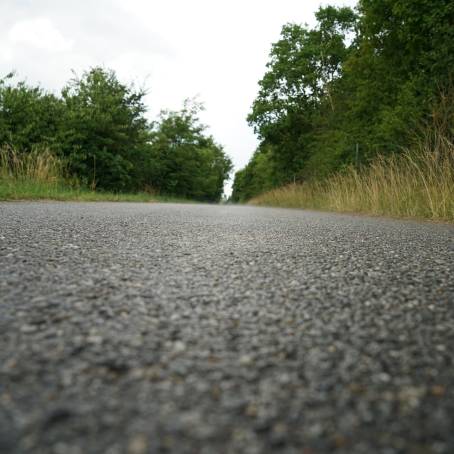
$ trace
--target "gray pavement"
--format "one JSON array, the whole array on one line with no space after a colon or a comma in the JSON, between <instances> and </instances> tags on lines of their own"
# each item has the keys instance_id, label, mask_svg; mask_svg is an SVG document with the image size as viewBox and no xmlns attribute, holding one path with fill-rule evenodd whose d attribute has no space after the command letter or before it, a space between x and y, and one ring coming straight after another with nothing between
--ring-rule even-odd
<instances>
[{"instance_id":1,"label":"gray pavement","mask_svg":"<svg viewBox=\"0 0 454 454\"><path fill-rule=\"evenodd\" d=\"M454 230L453 226L281 209L199 205L23 202L0 204L0 452L73 454L218 453L454 453Z\"/></svg>"}]
</instances>

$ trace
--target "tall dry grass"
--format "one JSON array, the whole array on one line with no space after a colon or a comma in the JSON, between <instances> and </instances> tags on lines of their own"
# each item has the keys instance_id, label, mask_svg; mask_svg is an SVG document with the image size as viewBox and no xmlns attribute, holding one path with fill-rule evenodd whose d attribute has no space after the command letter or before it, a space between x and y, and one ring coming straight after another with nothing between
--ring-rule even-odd
<instances>
[{"instance_id":1,"label":"tall dry grass","mask_svg":"<svg viewBox=\"0 0 454 454\"><path fill-rule=\"evenodd\" d=\"M250 204L286 207L294 207L345 212L355 212L400 217L423 218L435 220L454 221L454 144L445 136L436 134L428 136L413 148L403 153L385 157L380 155L369 166L359 169L351 167L322 181L310 181L299 184L293 184L273 190L251 200Z\"/></svg>"},{"instance_id":2,"label":"tall dry grass","mask_svg":"<svg viewBox=\"0 0 454 454\"><path fill-rule=\"evenodd\" d=\"M22 153L17 151L10 147L4 147L0 149L0 200L19 199L50 199L59 197L64 192L71 191L71 182L65 178L65 168L64 163L47 149L36 149L27 153Z\"/></svg>"},{"instance_id":3,"label":"tall dry grass","mask_svg":"<svg viewBox=\"0 0 454 454\"><path fill-rule=\"evenodd\" d=\"M48 150L35 149L28 153L20 153L10 147L5 147L0 150L0 179L14 182L23 181L34 182L40 184L52 186L58 185L63 180L64 168L63 162Z\"/></svg>"}]
</instances>

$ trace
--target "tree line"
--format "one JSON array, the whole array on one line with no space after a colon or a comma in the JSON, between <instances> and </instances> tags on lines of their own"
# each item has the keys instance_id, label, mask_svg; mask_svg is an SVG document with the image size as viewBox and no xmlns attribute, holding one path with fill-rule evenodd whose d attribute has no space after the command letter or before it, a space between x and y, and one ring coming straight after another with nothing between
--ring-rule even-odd
<instances>
[{"instance_id":1,"label":"tree line","mask_svg":"<svg viewBox=\"0 0 454 454\"><path fill-rule=\"evenodd\" d=\"M292 182L323 178L350 165L365 165L378 154L398 153L411 144L419 127L435 115L433 109L440 101L440 93L452 92L452 77L454 66L454 2L447 0L360 0L356 8L322 6L316 14L317 23L314 28L296 24L286 24L282 29L280 39L272 45L266 72L259 82L259 91L247 120L258 135L261 143L246 167L236 173L233 186L232 201L243 201L272 188ZM454 138L452 121L443 132Z\"/></svg>"},{"instance_id":2,"label":"tree line","mask_svg":"<svg viewBox=\"0 0 454 454\"><path fill-rule=\"evenodd\" d=\"M41 86L33 86L24 81L18 81L13 72L0 80L0 147L11 147L22 153L28 153L34 150L50 150L63 160L67 167L68 175L87 187L114 192L148 190L162 194L205 201L217 201L222 197L224 184L232 168L231 160L198 119L203 106L193 101L186 101L181 111L162 111L157 121L149 121L146 116L147 110L144 100L145 90L119 81L114 71L100 67L93 67L80 77L74 76L57 95L44 90Z\"/></svg>"}]
</instances>

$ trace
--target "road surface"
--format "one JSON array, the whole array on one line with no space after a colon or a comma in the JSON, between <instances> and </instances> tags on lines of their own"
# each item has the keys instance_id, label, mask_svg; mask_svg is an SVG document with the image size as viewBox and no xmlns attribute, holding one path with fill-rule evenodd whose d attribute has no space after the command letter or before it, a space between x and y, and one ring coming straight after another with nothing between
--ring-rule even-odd
<instances>
[{"instance_id":1,"label":"road surface","mask_svg":"<svg viewBox=\"0 0 454 454\"><path fill-rule=\"evenodd\" d=\"M453 226L281 209L202 205L22 202L0 204L0 453L78 454L224 453L454 453L454 230Z\"/></svg>"}]
</instances>

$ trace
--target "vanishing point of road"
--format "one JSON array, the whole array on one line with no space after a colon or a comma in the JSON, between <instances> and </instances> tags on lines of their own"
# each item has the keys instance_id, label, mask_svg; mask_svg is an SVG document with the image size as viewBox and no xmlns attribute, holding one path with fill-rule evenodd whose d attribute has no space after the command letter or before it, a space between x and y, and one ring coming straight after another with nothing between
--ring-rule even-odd
<instances>
[{"instance_id":1,"label":"vanishing point of road","mask_svg":"<svg viewBox=\"0 0 454 454\"><path fill-rule=\"evenodd\" d=\"M204 454L265 453L313 454L322 453L454 453L454 226L294 210L214 205L27 202L0 203L0 453L92 454L200 453Z\"/></svg>"}]
</instances>

